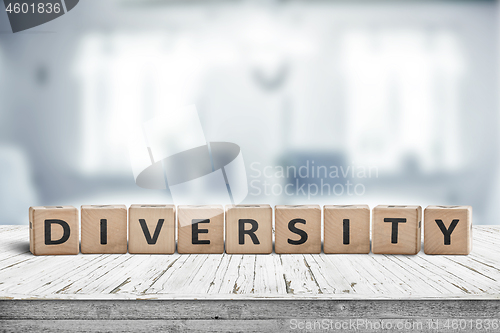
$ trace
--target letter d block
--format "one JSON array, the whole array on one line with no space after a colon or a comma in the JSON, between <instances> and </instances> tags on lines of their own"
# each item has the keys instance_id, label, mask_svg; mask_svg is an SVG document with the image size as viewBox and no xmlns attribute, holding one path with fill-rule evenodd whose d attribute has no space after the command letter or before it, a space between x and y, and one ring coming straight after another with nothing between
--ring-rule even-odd
<instances>
[{"instance_id":1,"label":"letter d block","mask_svg":"<svg viewBox=\"0 0 500 333\"><path fill-rule=\"evenodd\" d=\"M379 205L374 208L372 214L372 252L375 254L409 254L413 255L418 253L421 248L421 228L422 208L419 206L411 206Z\"/></svg>"},{"instance_id":2,"label":"letter d block","mask_svg":"<svg viewBox=\"0 0 500 333\"><path fill-rule=\"evenodd\" d=\"M226 253L231 254L270 254L272 251L272 209L270 205L226 205Z\"/></svg>"},{"instance_id":3,"label":"letter d block","mask_svg":"<svg viewBox=\"0 0 500 333\"><path fill-rule=\"evenodd\" d=\"M128 249L129 253L138 254L173 254L175 251L175 205L131 205L129 209L129 238Z\"/></svg>"},{"instance_id":4,"label":"letter d block","mask_svg":"<svg viewBox=\"0 0 500 333\"><path fill-rule=\"evenodd\" d=\"M178 253L185 254L220 254L224 252L224 208L220 205L211 205L189 206L182 205L178 207Z\"/></svg>"},{"instance_id":5,"label":"letter d block","mask_svg":"<svg viewBox=\"0 0 500 333\"><path fill-rule=\"evenodd\" d=\"M30 251L35 255L75 255L79 253L79 229L78 212L76 208L71 206L38 206L29 208L29 223Z\"/></svg>"},{"instance_id":6,"label":"letter d block","mask_svg":"<svg viewBox=\"0 0 500 333\"><path fill-rule=\"evenodd\" d=\"M424 212L424 252L427 254L433 254L468 255L472 247L472 206L428 206Z\"/></svg>"},{"instance_id":7,"label":"letter d block","mask_svg":"<svg viewBox=\"0 0 500 333\"><path fill-rule=\"evenodd\" d=\"M127 253L127 209L125 205L83 205L81 208L81 252L89 254L98 254L113 253L118 254Z\"/></svg>"},{"instance_id":8,"label":"letter d block","mask_svg":"<svg viewBox=\"0 0 500 333\"><path fill-rule=\"evenodd\" d=\"M275 252L281 254L304 253L312 254L321 252L321 209L319 205L297 205L289 206L279 205L275 207Z\"/></svg>"}]
</instances>

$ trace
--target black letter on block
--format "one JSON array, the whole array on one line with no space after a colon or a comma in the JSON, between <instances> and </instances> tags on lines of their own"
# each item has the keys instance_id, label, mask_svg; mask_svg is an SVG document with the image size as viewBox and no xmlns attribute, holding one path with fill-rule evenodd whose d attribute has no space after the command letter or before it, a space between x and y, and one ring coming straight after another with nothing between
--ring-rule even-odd
<instances>
[{"instance_id":1,"label":"black letter on block","mask_svg":"<svg viewBox=\"0 0 500 333\"><path fill-rule=\"evenodd\" d=\"M392 228L391 243L396 244L398 243L398 223L406 223L406 218L384 218L384 222L391 222L392 224Z\"/></svg>"},{"instance_id":2,"label":"black letter on block","mask_svg":"<svg viewBox=\"0 0 500 333\"><path fill-rule=\"evenodd\" d=\"M101 219L100 222L100 227L101 235L100 244L102 245L106 245L107 243L107 219Z\"/></svg>"},{"instance_id":3,"label":"black letter on block","mask_svg":"<svg viewBox=\"0 0 500 333\"><path fill-rule=\"evenodd\" d=\"M349 219L343 219L343 243L344 245L348 245L350 242L350 223Z\"/></svg>"},{"instance_id":4,"label":"black letter on block","mask_svg":"<svg viewBox=\"0 0 500 333\"><path fill-rule=\"evenodd\" d=\"M139 219L140 224L148 244L151 245L157 244L156 243L163 224L164 223L164 219L159 219L153 235L153 237L151 237L149 230L146 223L145 219Z\"/></svg>"},{"instance_id":5,"label":"black letter on block","mask_svg":"<svg viewBox=\"0 0 500 333\"><path fill-rule=\"evenodd\" d=\"M192 222L192 244L210 244L210 240L199 240L198 238L198 234L203 233L209 233L208 229L199 229L198 226L199 223L210 223L210 219L193 219Z\"/></svg>"},{"instance_id":6,"label":"black letter on block","mask_svg":"<svg viewBox=\"0 0 500 333\"><path fill-rule=\"evenodd\" d=\"M295 224L300 223L305 225L306 221L303 219L294 219L289 222L288 226L289 230L296 234L300 235L302 237L297 241L289 239L288 238L288 243L294 245L299 245L304 243L307 241L308 237L307 233L304 231L295 227Z\"/></svg>"},{"instance_id":7,"label":"black letter on block","mask_svg":"<svg viewBox=\"0 0 500 333\"><path fill-rule=\"evenodd\" d=\"M438 219L435 220L435 221L442 232L444 236L444 245L451 245L451 235L457 225L459 221L458 219L454 219L451 223L448 229L447 230L442 220Z\"/></svg>"},{"instance_id":8,"label":"black letter on block","mask_svg":"<svg viewBox=\"0 0 500 333\"><path fill-rule=\"evenodd\" d=\"M45 245L56 245L61 244L65 242L69 239L70 233L70 228L68 223L62 220L54 219L50 219L52 220L45 220L44 230L45 232ZM63 230L63 236L58 240L52 240L51 237L51 225L54 224L58 224L62 226Z\"/></svg>"},{"instance_id":9,"label":"black letter on block","mask_svg":"<svg viewBox=\"0 0 500 333\"><path fill-rule=\"evenodd\" d=\"M259 240L258 239L255 234L255 232L258 228L258 222L252 219L240 219L238 220L239 226L239 244L242 245L244 244L244 238L245 234L249 235L254 245L255 244L260 244ZM245 230L245 223L247 223L251 224L251 229L249 230Z\"/></svg>"}]
</instances>

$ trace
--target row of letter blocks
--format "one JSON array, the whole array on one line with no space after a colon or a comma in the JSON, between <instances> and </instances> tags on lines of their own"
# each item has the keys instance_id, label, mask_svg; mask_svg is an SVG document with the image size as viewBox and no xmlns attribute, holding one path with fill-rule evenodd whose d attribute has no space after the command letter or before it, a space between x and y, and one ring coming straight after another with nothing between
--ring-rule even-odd
<instances>
[{"instance_id":1,"label":"row of letter blocks","mask_svg":"<svg viewBox=\"0 0 500 333\"><path fill-rule=\"evenodd\" d=\"M225 251L230 254L269 254L273 251L272 230L272 208L268 205L228 205L225 211L221 205L199 206L178 206L176 219L176 210L174 205L132 205L129 209L127 222L127 208L123 205L81 206L81 253L127 253L172 254L176 248L175 234L176 224L178 230L177 253L221 253ZM422 210L421 206L376 206L372 212L372 232L370 244L370 208L366 205L328 205L323 207L324 223L324 253L370 253L370 247L374 254L417 254L421 248ZM78 210L72 206L30 207L30 250L34 255L79 254L79 229ZM424 212L424 253L429 254L469 254L471 250L472 208L468 206L428 206ZM280 254L295 253L321 253L321 208L317 205L280 206L275 206L275 252Z\"/></svg>"}]
</instances>

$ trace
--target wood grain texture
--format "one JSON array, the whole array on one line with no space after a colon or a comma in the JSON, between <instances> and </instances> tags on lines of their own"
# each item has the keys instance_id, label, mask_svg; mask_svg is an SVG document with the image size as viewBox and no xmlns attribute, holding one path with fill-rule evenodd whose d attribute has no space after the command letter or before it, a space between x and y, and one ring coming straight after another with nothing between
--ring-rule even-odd
<instances>
[{"instance_id":1,"label":"wood grain texture","mask_svg":"<svg viewBox=\"0 0 500 333\"><path fill-rule=\"evenodd\" d=\"M424 211L424 233L425 237L424 250L425 254L448 254L467 255L470 253L472 245L472 206L428 206ZM445 233L440 229L445 228Z\"/></svg>"},{"instance_id":2,"label":"wood grain texture","mask_svg":"<svg viewBox=\"0 0 500 333\"><path fill-rule=\"evenodd\" d=\"M219 254L224 252L224 208L220 205L204 205L196 206L180 205L178 208L178 239L177 248L179 253L184 254L208 254L210 253ZM194 245L193 232L197 234L197 243ZM201 221L196 224L195 221Z\"/></svg>"},{"instance_id":3,"label":"wood grain texture","mask_svg":"<svg viewBox=\"0 0 500 333\"><path fill-rule=\"evenodd\" d=\"M274 254L263 255L219 254L153 255L115 254L83 254L63 256L33 256L29 251L28 226L0 226L0 299L71 300L221 300L327 300L448 299L500 299L500 226L474 226L474 247L468 256L445 255L435 256L426 255L422 252L416 255L340 254ZM108 311L120 313L120 305L113 305Z\"/></svg>"},{"instance_id":4,"label":"wood grain texture","mask_svg":"<svg viewBox=\"0 0 500 333\"><path fill-rule=\"evenodd\" d=\"M270 254L272 251L272 209L270 205L228 205L226 208L225 243L226 254ZM257 229L253 232L258 243L254 243L254 239L249 235L240 230L239 225L241 219L243 219L255 221ZM244 230L253 230L253 225L249 223L243 223ZM240 231L244 235L243 240L243 244L239 244Z\"/></svg>"},{"instance_id":5,"label":"wood grain texture","mask_svg":"<svg viewBox=\"0 0 500 333\"><path fill-rule=\"evenodd\" d=\"M95 254L114 253L116 254L127 253L127 209L125 205L81 205L81 252L85 254ZM105 230L106 236L103 236L103 229ZM105 226L101 225L105 222Z\"/></svg>"},{"instance_id":6,"label":"wood grain texture","mask_svg":"<svg viewBox=\"0 0 500 333\"><path fill-rule=\"evenodd\" d=\"M370 253L370 210L368 205L324 205L324 252L333 254L338 253Z\"/></svg>"},{"instance_id":7,"label":"wood grain texture","mask_svg":"<svg viewBox=\"0 0 500 333\"><path fill-rule=\"evenodd\" d=\"M275 252L281 254L297 254L302 253L315 254L321 252L321 209L319 205L277 205L275 208ZM300 220L301 222L295 223L291 226L292 220ZM307 235L307 240L302 234L297 234L304 231ZM289 227L299 229L299 231L292 231ZM301 245L296 243L306 239Z\"/></svg>"},{"instance_id":8,"label":"wood grain texture","mask_svg":"<svg viewBox=\"0 0 500 333\"><path fill-rule=\"evenodd\" d=\"M131 205L129 209L129 229L128 252L132 254L173 254L176 248L175 237L175 205ZM147 227L147 231L143 230L140 219ZM158 233L155 239L155 234L159 226Z\"/></svg>"},{"instance_id":9,"label":"wood grain texture","mask_svg":"<svg viewBox=\"0 0 500 333\"><path fill-rule=\"evenodd\" d=\"M37 206L29 208L29 223L30 251L35 255L64 255L73 254L75 255L79 253L79 227L78 210L72 206ZM66 222L69 234L66 241L60 244L45 244L45 220L58 220ZM50 226L51 241L63 240L64 232L64 226L57 223L51 223Z\"/></svg>"},{"instance_id":10,"label":"wood grain texture","mask_svg":"<svg viewBox=\"0 0 500 333\"><path fill-rule=\"evenodd\" d=\"M379 205L374 208L372 212L372 252L376 254L417 254L421 250L422 218L422 210L420 206L415 206L409 205L405 206L385 205ZM401 221L397 226L396 230L393 222L388 221L388 219L397 219Z\"/></svg>"}]
</instances>

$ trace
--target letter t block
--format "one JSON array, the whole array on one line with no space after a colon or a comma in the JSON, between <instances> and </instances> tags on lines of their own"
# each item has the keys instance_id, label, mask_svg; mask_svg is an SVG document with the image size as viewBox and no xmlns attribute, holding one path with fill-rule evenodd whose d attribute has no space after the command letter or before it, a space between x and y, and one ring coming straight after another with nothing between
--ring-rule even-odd
<instances>
[{"instance_id":1,"label":"letter t block","mask_svg":"<svg viewBox=\"0 0 500 333\"><path fill-rule=\"evenodd\" d=\"M424 212L424 253L431 254L468 255L472 247L472 206L428 206Z\"/></svg>"},{"instance_id":2,"label":"letter t block","mask_svg":"<svg viewBox=\"0 0 500 333\"><path fill-rule=\"evenodd\" d=\"M372 252L375 254L409 254L413 255L418 253L421 248L421 228L422 208L418 206L379 205L374 208L372 214Z\"/></svg>"}]
</instances>

